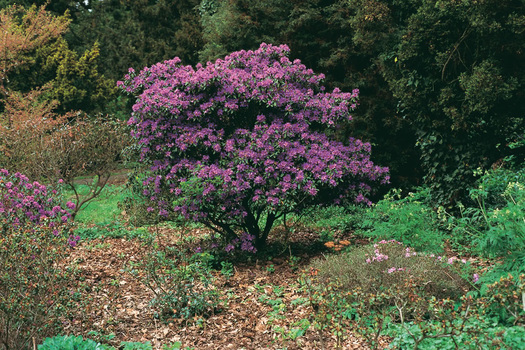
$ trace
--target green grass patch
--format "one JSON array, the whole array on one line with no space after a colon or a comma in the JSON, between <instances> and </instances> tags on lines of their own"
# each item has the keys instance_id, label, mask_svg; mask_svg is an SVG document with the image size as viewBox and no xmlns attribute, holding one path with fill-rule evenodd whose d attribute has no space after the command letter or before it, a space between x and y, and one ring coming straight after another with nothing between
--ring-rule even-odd
<instances>
[{"instance_id":1,"label":"green grass patch","mask_svg":"<svg viewBox=\"0 0 525 350\"><path fill-rule=\"evenodd\" d=\"M118 218L121 212L117 204L124 198L124 192L125 190L123 185L107 185L100 195L85 205L79 212L76 218L76 223L89 224L100 224L105 225L110 223ZM90 190L89 186L83 185L78 185L77 190L80 194L83 197L88 195ZM74 195L73 191L69 190L65 192L65 198L68 200L74 200Z\"/></svg>"}]
</instances>

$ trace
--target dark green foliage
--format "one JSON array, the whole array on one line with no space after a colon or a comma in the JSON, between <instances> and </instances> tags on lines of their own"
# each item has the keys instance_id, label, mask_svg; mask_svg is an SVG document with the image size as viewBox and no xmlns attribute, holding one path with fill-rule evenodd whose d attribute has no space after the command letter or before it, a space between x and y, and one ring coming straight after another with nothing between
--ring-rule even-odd
<instances>
[{"instance_id":1,"label":"dark green foliage","mask_svg":"<svg viewBox=\"0 0 525 350\"><path fill-rule=\"evenodd\" d=\"M152 1L148 0L134 1L109 0L92 2L89 10L83 10L78 14L77 19L71 26L71 32L67 37L69 43L77 50L84 51L96 42L100 45L101 67L102 71L105 76L115 80L121 79L130 66L138 70L151 64L178 56L186 64L196 64L197 51L201 46L201 38L200 25L195 7L199 4L197 0L181 1Z\"/></svg>"},{"instance_id":2,"label":"dark green foliage","mask_svg":"<svg viewBox=\"0 0 525 350\"><path fill-rule=\"evenodd\" d=\"M486 173L479 181L478 187L470 190L470 196L476 204L463 209L462 216L452 220L455 235L464 237L474 243L474 247L479 253L491 258L498 258L503 260L502 265L497 266L493 272L498 276L501 272L506 273L511 272L524 273L525 269L525 170L513 171L500 169Z\"/></svg>"},{"instance_id":3,"label":"dark green foliage","mask_svg":"<svg viewBox=\"0 0 525 350\"><path fill-rule=\"evenodd\" d=\"M279 0L261 1L237 0L231 1L209 0L202 0L199 9L202 27L204 45L199 53L200 62L213 61L235 51L257 49L262 42L275 45L286 43L281 33L286 29L287 23L286 19L289 15L292 7L292 2L284 2Z\"/></svg>"},{"instance_id":4,"label":"dark green foliage","mask_svg":"<svg viewBox=\"0 0 525 350\"><path fill-rule=\"evenodd\" d=\"M522 102L524 97L523 83L525 76L522 68L525 62L523 51L525 43L522 39L525 28L522 0L492 1L437 1L423 0L419 5L417 11L411 15L398 35L398 40L392 51L384 53L381 69L393 95L400 100L399 111L409 120L417 134L426 180L430 184L436 199L445 205L462 198L468 185L474 183L473 171L478 167L486 168L506 155L508 151L499 146L523 132L525 108Z\"/></svg>"}]
</instances>

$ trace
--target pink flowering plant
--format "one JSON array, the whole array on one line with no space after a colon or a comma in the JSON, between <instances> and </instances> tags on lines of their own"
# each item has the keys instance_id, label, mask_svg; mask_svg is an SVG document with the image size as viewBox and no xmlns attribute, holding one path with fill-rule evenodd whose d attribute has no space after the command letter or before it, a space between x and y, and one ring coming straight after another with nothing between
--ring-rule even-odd
<instances>
[{"instance_id":1,"label":"pink flowering plant","mask_svg":"<svg viewBox=\"0 0 525 350\"><path fill-rule=\"evenodd\" d=\"M11 174L6 170L0 168L0 263L2 267L0 275L0 346L9 349L28 349L32 340L40 341L44 336L56 334L60 318L64 316L65 308L70 296L67 290L69 272L65 264L61 263L67 256L70 247L77 244L78 236L63 234L69 231L67 223L70 218L69 211L61 207L57 192L37 182L30 182L26 176L19 173ZM72 210L72 203L66 205Z\"/></svg>"},{"instance_id":2,"label":"pink flowering plant","mask_svg":"<svg viewBox=\"0 0 525 350\"><path fill-rule=\"evenodd\" d=\"M119 86L127 92L137 97L129 123L133 129L132 133L141 146L141 159L149 163L153 175L144 180L144 193L154 204L150 207L165 217L171 209L189 219L203 223L229 240L235 239L241 231L254 236L256 249L263 247L274 223L285 214L303 209L312 205L351 202L371 204L368 198L373 186L389 182L388 169L374 165L370 159L371 145L354 138L341 142L331 138L342 124L352 120L351 112L357 105L358 91L344 92L337 89L327 93L321 84L324 76L315 74L297 60L289 60L289 47L262 44L258 50L235 52L219 60L194 67L181 65L181 60L177 58L145 68L139 74L131 69Z\"/></svg>"},{"instance_id":3,"label":"pink flowering plant","mask_svg":"<svg viewBox=\"0 0 525 350\"><path fill-rule=\"evenodd\" d=\"M356 248L343 253L316 260L310 266L310 274L302 276L301 282L309 297L313 312L313 320L320 327L328 329L337 337L345 336L345 330L352 329L361 335L368 343L371 349L380 349L380 336L385 334L388 327L393 324L404 326L408 324L421 325L423 334L422 339L438 337L452 337L471 328L470 322L475 322L468 310L475 301L465 295L474 286L459 273L462 267L467 265L466 261L452 257L439 256L418 252L398 241L391 239ZM477 328L468 331L470 335L478 335L481 331ZM420 341L418 335L414 335L415 342ZM458 319L465 321L457 323Z\"/></svg>"},{"instance_id":4,"label":"pink flowering plant","mask_svg":"<svg viewBox=\"0 0 525 350\"><path fill-rule=\"evenodd\" d=\"M57 236L61 230L61 227L67 224L71 217L70 211L62 208L57 190L49 188L35 181L31 182L25 175L19 173L11 174L6 169L0 169L0 213L2 217L1 225L3 233L12 228L28 226L44 226L52 229L53 234ZM66 205L69 210L73 210L75 206L73 202L67 202ZM70 243L73 247L78 239L75 237L70 237Z\"/></svg>"}]
</instances>

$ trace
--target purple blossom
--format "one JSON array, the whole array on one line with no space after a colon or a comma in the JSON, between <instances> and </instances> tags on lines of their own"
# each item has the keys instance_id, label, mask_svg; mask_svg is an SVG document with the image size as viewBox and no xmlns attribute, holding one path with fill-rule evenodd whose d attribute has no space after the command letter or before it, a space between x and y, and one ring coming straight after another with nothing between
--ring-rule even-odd
<instances>
[{"instance_id":1,"label":"purple blossom","mask_svg":"<svg viewBox=\"0 0 525 350\"><path fill-rule=\"evenodd\" d=\"M351 113L357 104L358 90L342 93L338 88L328 93L321 84L324 76L315 74L298 60L289 61L289 47L263 44L255 51L238 51L207 65L183 66L177 58L145 68L140 73L130 70L118 87L137 97L129 123L132 127L132 134L141 146L141 159L151 161L152 178L144 181L144 194L155 202L176 195L179 201L172 209L190 219L221 226L238 227L259 238L262 232L248 220L261 217L258 213L268 210L278 215L314 204L357 202L370 205L369 195L373 186L389 182L388 169L374 165L370 159L371 145L352 137L345 143L328 138L321 128L329 129L352 120ZM312 123L316 125L316 132L311 127Z\"/></svg>"},{"instance_id":2,"label":"purple blossom","mask_svg":"<svg viewBox=\"0 0 525 350\"><path fill-rule=\"evenodd\" d=\"M56 191L48 188L35 181L30 183L28 178L20 173L16 173L12 175L5 169L0 169L0 210L3 220L0 224L0 228L9 229L13 227L20 227L25 225L52 228L51 232L57 237L60 233L59 228L70 220L71 214L66 210L60 206L58 197L56 199ZM71 206L71 201L65 205L70 209L74 209Z\"/></svg>"}]
</instances>

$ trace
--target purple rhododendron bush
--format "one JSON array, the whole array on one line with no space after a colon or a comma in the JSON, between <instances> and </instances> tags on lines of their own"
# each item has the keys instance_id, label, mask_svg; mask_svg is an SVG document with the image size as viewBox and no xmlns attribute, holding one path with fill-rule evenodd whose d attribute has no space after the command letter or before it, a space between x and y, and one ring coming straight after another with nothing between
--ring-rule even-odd
<instances>
[{"instance_id":1,"label":"purple rhododendron bush","mask_svg":"<svg viewBox=\"0 0 525 350\"><path fill-rule=\"evenodd\" d=\"M37 182L30 182L27 177L19 173L11 175L6 169L0 169L0 306L0 348L13 349L28 349L31 341L40 341L44 337L56 333L71 296L67 289L69 272L62 262L68 254L70 247L77 244L78 236L69 235L69 225L70 213L61 207L57 192ZM73 209L73 203L67 203L68 209Z\"/></svg>"},{"instance_id":2,"label":"purple rhododendron bush","mask_svg":"<svg viewBox=\"0 0 525 350\"><path fill-rule=\"evenodd\" d=\"M137 97L129 123L141 147L141 159L149 163L152 175L144 181L144 194L157 205L150 207L166 217L171 209L189 219L203 223L230 240L246 232L255 237L256 248L263 247L274 222L287 213L299 211L311 205L340 204L350 201L369 204L368 198L373 186L389 182L388 169L374 165L370 159L371 145L354 138L340 142L331 137L341 125L352 120L350 113L356 107L358 92L326 91L321 84L324 76L306 68L299 60L290 61L288 47L263 44L255 51L238 51L205 66L183 66L178 58L144 68L138 75L131 69L119 86Z\"/></svg>"},{"instance_id":3,"label":"purple rhododendron bush","mask_svg":"<svg viewBox=\"0 0 525 350\"><path fill-rule=\"evenodd\" d=\"M2 217L1 223L2 231L5 232L18 228L23 227L39 226L48 228L55 236L61 234L64 227L70 219L71 215L69 211L61 207L57 191L35 181L31 182L25 175L18 173L11 175L8 170L0 169L0 213ZM70 246L75 246L79 238L70 235L69 242ZM66 205L71 211L75 207L74 203L68 201Z\"/></svg>"}]
</instances>

